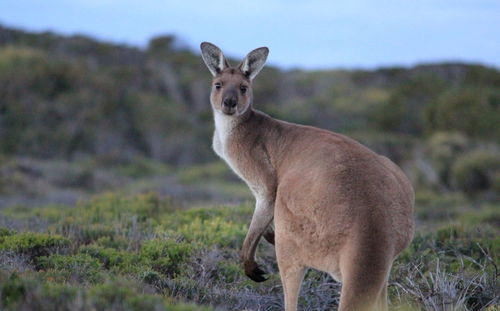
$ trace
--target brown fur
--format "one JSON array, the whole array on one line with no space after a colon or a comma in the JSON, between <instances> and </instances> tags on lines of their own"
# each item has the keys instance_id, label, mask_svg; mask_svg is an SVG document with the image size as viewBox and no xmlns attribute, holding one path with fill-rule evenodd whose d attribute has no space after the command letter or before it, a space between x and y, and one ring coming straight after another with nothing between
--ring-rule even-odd
<instances>
[{"instance_id":1,"label":"brown fur","mask_svg":"<svg viewBox=\"0 0 500 311\"><path fill-rule=\"evenodd\" d=\"M296 310L298 294L305 269L309 267L325 271L343 283L339 310L362 310L385 309L387 305L387 280L393 260L410 242L414 233L413 210L414 195L411 184L402 171L388 159L377 154L348 137L321 129L294 124L274 119L252 107L251 81L243 70L245 60L238 68L228 68L225 59L214 78L214 83L222 83L221 89L212 88L211 101L216 119L216 131L214 135L214 149L249 186L256 197L256 210L241 252L246 274L256 281L264 280L262 271L255 262L255 250L260 237L264 235L276 241L276 254L285 293L285 309L289 311ZM223 101L228 96L237 97L236 112L232 115L224 115ZM246 57L254 60L267 55L267 51L256 49ZM269 232L268 227L274 217L275 235ZM241 84L249 89L243 94L240 89ZM261 69L249 67L249 72ZM223 130L229 133L218 133Z\"/></svg>"}]
</instances>

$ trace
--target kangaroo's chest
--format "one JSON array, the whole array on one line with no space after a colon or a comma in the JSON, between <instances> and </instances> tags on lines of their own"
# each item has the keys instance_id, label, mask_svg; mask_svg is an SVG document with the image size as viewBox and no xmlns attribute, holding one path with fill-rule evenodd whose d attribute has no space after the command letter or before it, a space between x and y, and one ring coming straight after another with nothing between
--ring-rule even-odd
<instances>
[{"instance_id":1,"label":"kangaroo's chest","mask_svg":"<svg viewBox=\"0 0 500 311\"><path fill-rule=\"evenodd\" d=\"M259 165L257 165L249 155L249 151L244 149L245 148L235 150L234 148L229 148L230 138L223 135L218 135L217 131L215 131L213 139L213 148L217 155L223 159L237 176L246 183L257 200L262 200L266 199L266 193L270 193L266 187L267 183L263 179L265 180L263 172L259 170ZM224 141L225 137L226 141Z\"/></svg>"},{"instance_id":2,"label":"kangaroo's chest","mask_svg":"<svg viewBox=\"0 0 500 311\"><path fill-rule=\"evenodd\" d=\"M257 179L251 177L256 174L252 174L251 169L256 169L256 167L251 168L247 167L251 159L248 159L248 150L244 150L244 148L238 148L238 151L234 148L230 148L230 144L234 145L235 133L235 125L231 123L231 120L224 117L225 116L215 116L215 128L212 145L213 149L218 156L224 160L234 173L246 183L254 194L261 187Z\"/></svg>"},{"instance_id":3,"label":"kangaroo's chest","mask_svg":"<svg viewBox=\"0 0 500 311\"><path fill-rule=\"evenodd\" d=\"M213 139L212 147L216 154L224 160L228 165L240 178L244 179L238 166L236 161L234 159L229 153L229 151L227 147L228 143L228 135L221 135L220 131L215 130L214 134Z\"/></svg>"},{"instance_id":4,"label":"kangaroo's chest","mask_svg":"<svg viewBox=\"0 0 500 311\"><path fill-rule=\"evenodd\" d=\"M212 147L217 155L222 158L235 173L248 184L248 180L244 176L243 170L239 164L237 160L237 155L231 152L229 148L230 140L234 134L235 129L235 125L231 119L217 114L215 116L215 131L214 131Z\"/></svg>"}]
</instances>

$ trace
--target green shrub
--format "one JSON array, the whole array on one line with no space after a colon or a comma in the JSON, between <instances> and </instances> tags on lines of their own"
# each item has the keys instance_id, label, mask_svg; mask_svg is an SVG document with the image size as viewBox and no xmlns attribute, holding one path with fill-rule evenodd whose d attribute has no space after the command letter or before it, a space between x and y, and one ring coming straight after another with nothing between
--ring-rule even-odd
<instances>
[{"instance_id":1,"label":"green shrub","mask_svg":"<svg viewBox=\"0 0 500 311\"><path fill-rule=\"evenodd\" d=\"M204 306L201 306L193 304L180 303L177 303L173 304L169 304L168 306L168 310L171 311L208 311L212 310L212 308Z\"/></svg>"},{"instance_id":2,"label":"green shrub","mask_svg":"<svg viewBox=\"0 0 500 311\"><path fill-rule=\"evenodd\" d=\"M144 243L140 251L140 255L143 263L148 263L154 270L159 272L168 276L174 276L180 274L181 270L180 270L183 265L190 260L190 257L196 247L192 243L181 242L169 239L154 239Z\"/></svg>"},{"instance_id":3,"label":"green shrub","mask_svg":"<svg viewBox=\"0 0 500 311\"><path fill-rule=\"evenodd\" d=\"M23 281L19 277L18 275L14 273L6 280L0 282L1 294L1 299L2 301L1 306L6 307L10 307L20 300L25 296L27 291Z\"/></svg>"},{"instance_id":4,"label":"green shrub","mask_svg":"<svg viewBox=\"0 0 500 311\"><path fill-rule=\"evenodd\" d=\"M424 108L429 100L441 93L445 89L445 84L443 80L436 76L431 74L416 74L405 81L393 90L389 99L386 103L373 111L370 117L375 127L384 131L396 132L414 135L422 134L424 130Z\"/></svg>"},{"instance_id":5,"label":"green shrub","mask_svg":"<svg viewBox=\"0 0 500 311\"><path fill-rule=\"evenodd\" d=\"M253 206L248 203L237 206L221 206L213 207L193 208L185 210L179 210L172 213L166 214L160 219L163 229L175 231L182 227L189 225L198 220L203 222L217 218L222 219L230 223L238 224L240 225L249 223L253 213Z\"/></svg>"},{"instance_id":6,"label":"green shrub","mask_svg":"<svg viewBox=\"0 0 500 311\"><path fill-rule=\"evenodd\" d=\"M482 139L500 139L500 131L498 131L498 120L500 120L500 109L498 104L500 101L500 95L498 90L481 87L461 87L451 89L440 96L426 107L425 114L426 128L427 132L442 131L459 131L471 137Z\"/></svg>"},{"instance_id":7,"label":"green shrub","mask_svg":"<svg viewBox=\"0 0 500 311\"><path fill-rule=\"evenodd\" d=\"M453 219L470 203L467 201L465 196L460 193L438 193L427 191L420 191L416 193L415 202L415 211L418 219L427 222L435 222Z\"/></svg>"},{"instance_id":8,"label":"green shrub","mask_svg":"<svg viewBox=\"0 0 500 311\"><path fill-rule=\"evenodd\" d=\"M472 195L488 191L494 191L500 188L500 186L493 183L498 182L497 175L500 171L500 154L483 150L477 150L459 157L453 165L451 172L451 177L453 184L457 189L466 193Z\"/></svg>"},{"instance_id":9,"label":"green shrub","mask_svg":"<svg viewBox=\"0 0 500 311\"><path fill-rule=\"evenodd\" d=\"M78 244L90 244L98 241L108 244L105 246L128 248L135 248L139 246L140 240L148 234L156 223L160 219L160 215L174 211L176 208L172 201L168 198L160 199L158 195L151 193L140 194L132 196L127 196L114 193L107 193L95 197L88 201L79 203L76 208L66 210L62 215L60 220L56 228L56 232L71 237Z\"/></svg>"},{"instance_id":10,"label":"green shrub","mask_svg":"<svg viewBox=\"0 0 500 311\"><path fill-rule=\"evenodd\" d=\"M65 236L69 236L74 241L78 244L89 244L102 238L108 238L113 239L116 233L114 229L108 225L103 223L89 224L78 224L79 221L72 217L67 217L58 227L57 232Z\"/></svg>"},{"instance_id":11,"label":"green shrub","mask_svg":"<svg viewBox=\"0 0 500 311\"><path fill-rule=\"evenodd\" d=\"M157 162L151 159L142 157L137 157L127 163L122 164L117 167L118 172L126 176L134 178L138 178L156 175L164 175L170 173L170 169L165 163Z\"/></svg>"},{"instance_id":12,"label":"green shrub","mask_svg":"<svg viewBox=\"0 0 500 311\"><path fill-rule=\"evenodd\" d=\"M85 287L77 287L66 284L46 283L41 278L29 276L20 276L16 274L5 275L0 270L0 309L6 311L29 310L49 311L58 310L64 311L77 310L118 310L141 311L147 310L168 311L210 311L212 308L188 304L180 303L172 298L166 298L160 295L144 294L148 289L130 280L117 278L112 280L108 280L101 284L90 285Z\"/></svg>"},{"instance_id":13,"label":"green shrub","mask_svg":"<svg viewBox=\"0 0 500 311\"><path fill-rule=\"evenodd\" d=\"M492 226L484 225L480 228L461 225L446 225L437 229L435 233L417 233L409 247L407 248L399 255L395 265L402 263L413 263L418 257L425 264L438 260L444 264L450 265L457 262L464 261L473 269L482 272L482 266L475 263L487 265L492 268L489 264L492 257L496 261L495 255L500 251L500 239L498 236L498 229Z\"/></svg>"},{"instance_id":14,"label":"green shrub","mask_svg":"<svg viewBox=\"0 0 500 311\"><path fill-rule=\"evenodd\" d=\"M33 310L41 311L66 310L74 310L77 296L77 289L66 285L50 283L43 283L40 278L34 278L31 276L24 276L13 273L9 275L0 275L0 291L1 295L0 302L0 309L4 311Z\"/></svg>"},{"instance_id":15,"label":"green shrub","mask_svg":"<svg viewBox=\"0 0 500 311\"><path fill-rule=\"evenodd\" d=\"M15 233L10 230L4 227L0 227L0 244L3 240L3 237L8 236L10 236Z\"/></svg>"},{"instance_id":16,"label":"green shrub","mask_svg":"<svg viewBox=\"0 0 500 311\"><path fill-rule=\"evenodd\" d=\"M234 283L238 280L245 276L242 268L240 264L239 263L231 262L227 262L221 261L217 263L217 275L216 273L217 278L222 280L224 282L229 284Z\"/></svg>"},{"instance_id":17,"label":"green shrub","mask_svg":"<svg viewBox=\"0 0 500 311\"><path fill-rule=\"evenodd\" d=\"M123 250L128 248L128 247L130 243L129 239L127 237L115 235L116 236L104 236L99 238L95 241L96 245L98 245L106 248L121 249Z\"/></svg>"},{"instance_id":18,"label":"green shrub","mask_svg":"<svg viewBox=\"0 0 500 311\"><path fill-rule=\"evenodd\" d=\"M118 250L111 248L107 248L97 245L93 244L80 247L79 251L80 253L89 255L92 257L97 259L102 264L104 268L112 270L118 272L126 273L131 272L135 273L144 267L141 264L140 258L138 254L129 252L122 250Z\"/></svg>"},{"instance_id":19,"label":"green shrub","mask_svg":"<svg viewBox=\"0 0 500 311\"><path fill-rule=\"evenodd\" d=\"M25 233L20 233L7 236L4 236L0 244L0 250L11 250L26 255L32 259L41 256L46 256L54 252L66 249L70 244L70 240L58 235L52 235L41 233L35 233L27 232Z\"/></svg>"},{"instance_id":20,"label":"green shrub","mask_svg":"<svg viewBox=\"0 0 500 311\"><path fill-rule=\"evenodd\" d=\"M46 206L32 208L26 211L26 215L28 216L41 218L51 224L59 222L64 215L68 209L72 208L71 206L57 205L48 205ZM17 208L15 213L18 213Z\"/></svg>"},{"instance_id":21,"label":"green shrub","mask_svg":"<svg viewBox=\"0 0 500 311\"><path fill-rule=\"evenodd\" d=\"M17 152L24 154L29 153L39 156L47 156L62 155L73 139L73 131L68 131L66 127L73 119L75 111L85 105L78 106L67 102L64 108L57 104L59 96L72 90L79 80L78 74L79 66L59 57L53 57L44 51L40 50L11 46L0 49L0 92L4 109L2 113L2 130L0 134L0 152L13 154Z\"/></svg>"},{"instance_id":22,"label":"green shrub","mask_svg":"<svg viewBox=\"0 0 500 311\"><path fill-rule=\"evenodd\" d=\"M148 193L131 196L126 196L114 193L107 193L95 197L88 201L80 203L75 213L92 223L100 223L109 220L115 220L121 217L125 217L129 218L132 215L138 215L137 221L143 221L156 218L160 213L172 210L173 206L172 201L167 198L161 200L158 195L154 193Z\"/></svg>"},{"instance_id":23,"label":"green shrub","mask_svg":"<svg viewBox=\"0 0 500 311\"><path fill-rule=\"evenodd\" d=\"M357 140L374 151L389 158L396 163L400 164L412 158L412 153L415 147L415 140L410 136L402 134L396 134L384 132L375 132L361 132L349 133L349 136Z\"/></svg>"},{"instance_id":24,"label":"green shrub","mask_svg":"<svg viewBox=\"0 0 500 311\"><path fill-rule=\"evenodd\" d=\"M88 245L80 247L79 251L80 253L89 255L94 258L98 259L102 264L104 268L108 269L111 267L122 265L126 260L124 255L129 253L116 250L116 249L105 248L100 246L92 245Z\"/></svg>"},{"instance_id":25,"label":"green shrub","mask_svg":"<svg viewBox=\"0 0 500 311\"><path fill-rule=\"evenodd\" d=\"M98 285L90 289L89 294L92 306L98 311L104 311L112 309L117 310L129 310L133 311L152 310L171 310L166 308L166 304L162 296L142 294L138 292L138 290L134 284L128 281L115 280L101 285Z\"/></svg>"},{"instance_id":26,"label":"green shrub","mask_svg":"<svg viewBox=\"0 0 500 311\"><path fill-rule=\"evenodd\" d=\"M247 225L251 219L253 210L250 204L242 204L238 206L227 206L203 208L196 208L185 210L178 210L173 213L164 215L159 221L163 230L156 230L160 233L166 233L172 236L177 236L179 235L189 242L198 243L208 246L217 245L225 247L239 247L245 237L247 229Z\"/></svg>"},{"instance_id":27,"label":"green shrub","mask_svg":"<svg viewBox=\"0 0 500 311\"><path fill-rule=\"evenodd\" d=\"M162 275L156 271L155 271L151 269L146 269L140 272L139 278L146 283L152 285L156 285L160 283L162 279Z\"/></svg>"},{"instance_id":28,"label":"green shrub","mask_svg":"<svg viewBox=\"0 0 500 311\"><path fill-rule=\"evenodd\" d=\"M463 135L456 132L437 132L429 138L426 144L426 148L433 167L436 171L440 179L441 183L449 187L450 187L450 182L449 177L452 166L457 157L465 151L468 147L468 139Z\"/></svg>"},{"instance_id":29,"label":"green shrub","mask_svg":"<svg viewBox=\"0 0 500 311\"><path fill-rule=\"evenodd\" d=\"M205 183L208 181L219 180L217 181L228 180L234 180L237 178L231 171L226 164L220 161L210 163L196 166L186 167L181 170L178 176L180 182L186 184Z\"/></svg>"},{"instance_id":30,"label":"green shrub","mask_svg":"<svg viewBox=\"0 0 500 311\"><path fill-rule=\"evenodd\" d=\"M33 304L44 304L43 310L71 310L75 304L71 305L73 304L77 298L78 288L62 284L53 283L49 282L44 284L42 292L44 296L38 298Z\"/></svg>"},{"instance_id":31,"label":"green shrub","mask_svg":"<svg viewBox=\"0 0 500 311\"><path fill-rule=\"evenodd\" d=\"M474 228L467 228L462 225L450 225L443 227L436 232L434 237L433 248L452 256L456 256L457 253L465 255L478 260L484 260L489 254L482 252L485 250L492 254L496 254L500 249L500 239L494 229L484 225L480 231Z\"/></svg>"},{"instance_id":32,"label":"green shrub","mask_svg":"<svg viewBox=\"0 0 500 311\"><path fill-rule=\"evenodd\" d=\"M190 224L186 224L177 229L176 233L180 234L189 241L201 243L208 246L216 244L223 247L232 246L234 247L242 243L247 231L246 225L235 223L220 217L215 217L205 220L198 218L193 219Z\"/></svg>"},{"instance_id":33,"label":"green shrub","mask_svg":"<svg viewBox=\"0 0 500 311\"><path fill-rule=\"evenodd\" d=\"M476 209L462 212L459 217L460 223L472 226L476 226L491 225L495 227L500 228L500 208L496 205L492 204L483 206L479 209Z\"/></svg>"},{"instance_id":34,"label":"green shrub","mask_svg":"<svg viewBox=\"0 0 500 311\"><path fill-rule=\"evenodd\" d=\"M90 283L91 284L101 281L102 279L100 274L101 270L101 265L98 260L86 254L66 255L61 255L55 254L47 257L41 257L37 260L39 268L47 271L48 273L62 278L65 281L73 281L84 284Z\"/></svg>"}]
</instances>

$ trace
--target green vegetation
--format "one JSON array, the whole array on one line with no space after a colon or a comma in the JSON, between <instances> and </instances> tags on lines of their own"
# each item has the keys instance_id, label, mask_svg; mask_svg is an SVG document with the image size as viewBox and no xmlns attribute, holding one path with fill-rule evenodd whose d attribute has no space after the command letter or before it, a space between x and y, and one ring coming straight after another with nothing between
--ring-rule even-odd
<instances>
[{"instance_id":1,"label":"green vegetation","mask_svg":"<svg viewBox=\"0 0 500 311\"><path fill-rule=\"evenodd\" d=\"M144 293L145 288L139 287L133 280L125 278L113 279L92 287L82 287L64 283L46 282L36 276L23 276L16 273L8 274L0 273L0 288L2 300L1 304L2 310L39 310L43 311L62 310L75 310L75 308L82 310L129 310L133 311L154 310L183 311L208 311L212 309L191 304L174 303L170 300L154 294Z\"/></svg>"},{"instance_id":2,"label":"green vegetation","mask_svg":"<svg viewBox=\"0 0 500 311\"><path fill-rule=\"evenodd\" d=\"M282 291L275 260L273 247L263 241L259 253L260 261L272 275L265 283L254 283L245 276L240 265L238 253L252 213L251 205L197 207L185 209L167 198L163 199L151 193L128 197L107 193L72 206L24 208L22 213L10 213L8 209L3 214L12 224L19 220L36 218L47 223L45 233L19 232L6 228L0 228L0 278L1 308L15 310L22 307L31 309L34 303L42 302L48 306L60 305L65 311L75 305L102 310L116 306L131 310L202 310L199 306L182 305L183 301L225 310L255 309L259 305L280 310ZM456 195L440 196L430 191L417 195L417 222L425 221L423 230L418 232L411 246L402 253L394 265L391 278L390 297L394 306L409 305L419 308L432 309L433 305L449 300L459 309L478 310L492 304L497 297L496 268L500 263L497 255L500 251L499 209L490 203L474 208L466 197ZM306 276L301 304L305 310L336 307L340 285L324 274L317 271L310 271Z\"/></svg>"},{"instance_id":3,"label":"green vegetation","mask_svg":"<svg viewBox=\"0 0 500 311\"><path fill-rule=\"evenodd\" d=\"M500 111L499 107L500 99L500 90L482 87L471 88L463 87L457 89L450 89L435 99L435 101L426 107L426 114L429 131L438 130L450 130L459 131L472 137L483 139L500 139L500 131L494 129L500 119Z\"/></svg>"},{"instance_id":4,"label":"green vegetation","mask_svg":"<svg viewBox=\"0 0 500 311\"><path fill-rule=\"evenodd\" d=\"M21 155L39 158L70 159L84 155L110 158L112 164L127 175L135 177L169 170L153 161L165 162L171 165L187 165L212 161L215 155L210 151L212 120L208 97L210 77L198 54L188 50L176 48L176 38L171 36L153 38L145 50L100 42L80 36L64 37L49 33L35 34L0 27L3 40L0 44L0 95L2 99L0 131L0 153L12 156ZM374 71L286 71L273 67L266 67L255 83L255 105L276 117L347 133L365 132L368 140L374 128L385 134L394 133L417 137L443 131L452 131L479 140L499 140L499 131L495 127L499 120L500 74L496 69L478 65L456 64L419 65L413 68L387 68Z\"/></svg>"},{"instance_id":5,"label":"green vegetation","mask_svg":"<svg viewBox=\"0 0 500 311\"><path fill-rule=\"evenodd\" d=\"M438 132L429 138L426 146L428 150L429 158L440 179L440 182L448 187L451 187L450 182L450 178L451 168L454 162L460 154L464 152L468 147L468 142L466 137L460 133L452 132Z\"/></svg>"},{"instance_id":6,"label":"green vegetation","mask_svg":"<svg viewBox=\"0 0 500 311\"><path fill-rule=\"evenodd\" d=\"M477 150L459 157L453 165L451 175L456 188L466 193L472 194L480 192L491 191L500 191L500 159L499 154L492 152Z\"/></svg>"},{"instance_id":7,"label":"green vegetation","mask_svg":"<svg viewBox=\"0 0 500 311\"><path fill-rule=\"evenodd\" d=\"M27 233L14 234L10 233L0 238L0 250L13 251L26 255L31 258L35 258L41 256L46 255L58 250L68 247L70 243L68 239L55 235L30 233L32 232L25 232ZM5 228L3 231L6 232Z\"/></svg>"},{"instance_id":8,"label":"green vegetation","mask_svg":"<svg viewBox=\"0 0 500 311\"><path fill-rule=\"evenodd\" d=\"M152 190L197 200L225 201L228 197L243 200L252 199L251 194L210 150L213 124L208 97L210 76L197 53L180 47L175 36L154 37L145 49L115 45L80 36L65 37L50 33L36 34L0 27L0 99L0 195L17 196L28 194L36 200L55 196L58 203L72 203L84 196L109 190L140 192ZM499 157L500 73L497 69L473 64L444 63L403 68L385 68L373 71L354 70L288 71L270 66L266 67L255 82L255 106L275 117L337 131L353 137L411 171L413 183L420 188L460 191L492 198L498 178L498 173L469 177L471 164L455 163L458 157L474 150L486 150L493 157ZM174 176L163 181L157 176Z\"/></svg>"}]
</instances>

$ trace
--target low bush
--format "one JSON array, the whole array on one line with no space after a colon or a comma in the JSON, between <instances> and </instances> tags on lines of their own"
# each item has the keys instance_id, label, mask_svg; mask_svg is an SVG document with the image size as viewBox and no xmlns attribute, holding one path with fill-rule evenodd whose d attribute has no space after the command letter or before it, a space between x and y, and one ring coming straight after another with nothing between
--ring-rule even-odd
<instances>
[{"instance_id":1,"label":"low bush","mask_svg":"<svg viewBox=\"0 0 500 311\"><path fill-rule=\"evenodd\" d=\"M178 176L180 182L186 184L204 183L211 180L235 180L238 178L231 171L226 164L220 161L216 161L218 162L214 162L202 165L188 167L181 170Z\"/></svg>"},{"instance_id":2,"label":"low bush","mask_svg":"<svg viewBox=\"0 0 500 311\"><path fill-rule=\"evenodd\" d=\"M412 158L412 153L415 147L415 140L410 135L381 132L357 132L353 133L349 133L349 136L357 140L371 149L376 152L387 157L396 163L401 164L405 161Z\"/></svg>"},{"instance_id":3,"label":"low bush","mask_svg":"<svg viewBox=\"0 0 500 311\"><path fill-rule=\"evenodd\" d=\"M61 255L55 254L50 256L37 258L38 268L45 270L48 276L64 282L72 282L84 284L93 284L102 280L102 276L100 275L101 265L98 260L86 254L66 255Z\"/></svg>"},{"instance_id":4,"label":"low bush","mask_svg":"<svg viewBox=\"0 0 500 311\"><path fill-rule=\"evenodd\" d=\"M128 252L120 251L110 248L105 248L101 246L93 245L85 245L87 246L82 246L79 250L80 253L88 255L99 260L103 267L107 269L114 267L125 265L127 261L130 261L128 257L131 255Z\"/></svg>"},{"instance_id":5,"label":"low bush","mask_svg":"<svg viewBox=\"0 0 500 311\"><path fill-rule=\"evenodd\" d=\"M88 221L92 223L98 223L109 220L118 219L121 217L128 217L136 214L139 221L143 221L156 218L159 214L173 209L172 201L167 198L161 199L155 193L148 193L131 196L126 196L113 193L108 193L97 196L86 202L81 203L75 213L78 213L78 216L82 216Z\"/></svg>"},{"instance_id":6,"label":"low bush","mask_svg":"<svg viewBox=\"0 0 500 311\"><path fill-rule=\"evenodd\" d=\"M88 201L79 203L76 208L65 210L56 225L56 232L70 237L78 244L90 244L99 241L107 246L127 248L135 250L139 248L141 241L150 237L154 227L162 215L173 213L177 207L168 197L160 199L158 195L151 193L140 194L133 196L128 196L112 193L107 193L93 198Z\"/></svg>"},{"instance_id":7,"label":"low bush","mask_svg":"<svg viewBox=\"0 0 500 311\"><path fill-rule=\"evenodd\" d=\"M24 208L19 213L28 218L34 215L41 220L51 219L44 230L60 232L71 239L49 234L17 233L11 230L0 229L0 247L10 246L0 250L0 300L1 310L168 310L204 310L200 306L177 304L179 300L212 306L218 310L283 310L282 288L277 267L274 248L262 240L258 249L258 262L269 274L268 282L256 283L245 277L239 257L240 248L253 212L252 205L201 207L189 209L178 209L154 195L141 195L137 198L107 194L75 207L42 209ZM390 281L389 297L395 310L405 310L398 304L420 306L433 310L433 304L451 300L459 310L478 310L487 306L495 297L495 280L500 241L498 237L499 216L495 202L478 204L459 193L428 192L417 192L416 199L417 220L419 231L411 244L395 261ZM325 273L309 270L304 280L299 301L300 308L306 310L330 310L338 307L341 285ZM54 243L38 242L20 248L12 241L25 234L63 239L62 248L51 248ZM37 252L36 256L30 258L36 245L44 245L48 252ZM17 279L11 276L13 271L18 271ZM9 213L15 213L14 207Z\"/></svg>"},{"instance_id":8,"label":"low bush","mask_svg":"<svg viewBox=\"0 0 500 311\"><path fill-rule=\"evenodd\" d=\"M10 250L27 256L31 259L41 256L46 256L55 252L60 252L68 248L70 244L70 240L61 236L42 233L36 233L27 232L23 233L20 233L4 236L0 240L0 250Z\"/></svg>"},{"instance_id":9,"label":"low bush","mask_svg":"<svg viewBox=\"0 0 500 311\"><path fill-rule=\"evenodd\" d=\"M92 224L78 224L79 221L74 219L73 217L67 217L60 224L57 228L57 233L70 237L74 241L78 244L89 244L95 241L99 240L103 238L113 239L115 237L116 233L115 229L108 226L108 225L100 223Z\"/></svg>"},{"instance_id":10,"label":"low bush","mask_svg":"<svg viewBox=\"0 0 500 311\"><path fill-rule=\"evenodd\" d=\"M432 101L425 108L425 125L427 132L442 131L457 131L474 138L485 139L498 140L500 131L496 130L498 121L500 118L500 109L498 108L499 94L497 90L483 87L457 87L448 90Z\"/></svg>"},{"instance_id":11,"label":"low bush","mask_svg":"<svg viewBox=\"0 0 500 311\"><path fill-rule=\"evenodd\" d=\"M481 207L480 209L464 211L465 212L460 213L459 218L458 217L460 223L465 225L472 226L482 227L486 225L490 225L497 228L500 228L500 208L493 203L491 204L487 204Z\"/></svg>"},{"instance_id":12,"label":"low bush","mask_svg":"<svg viewBox=\"0 0 500 311\"><path fill-rule=\"evenodd\" d=\"M420 135L425 131L423 110L427 106L428 102L441 94L446 88L444 81L436 75L427 73L427 74L418 73L413 75L406 81L393 89L389 98L386 103L382 104L372 111L370 118L372 120L373 126L381 130L395 132L404 133L412 135Z\"/></svg>"},{"instance_id":13,"label":"low bush","mask_svg":"<svg viewBox=\"0 0 500 311\"><path fill-rule=\"evenodd\" d=\"M57 284L50 282L44 282L41 278L33 277L22 277L17 274L5 274L0 271L0 309L7 311L27 310L48 311L59 310L63 311L82 310L117 310L140 311L148 310L163 311L210 311L212 308L190 304L180 303L171 298L167 298L150 292L147 287L142 287L130 280L118 278L106 281L101 284L97 284L90 287L78 287L67 284Z\"/></svg>"},{"instance_id":14,"label":"low bush","mask_svg":"<svg viewBox=\"0 0 500 311\"><path fill-rule=\"evenodd\" d=\"M217 278L218 278L224 282L230 284L230 283L234 283L242 278L246 277L245 275L244 277L244 272L242 266L238 263L234 262L230 262L220 261L217 265Z\"/></svg>"},{"instance_id":15,"label":"low bush","mask_svg":"<svg viewBox=\"0 0 500 311\"><path fill-rule=\"evenodd\" d=\"M476 150L459 157L453 165L451 172L451 178L455 188L468 194L473 195L485 192L494 191L498 191L500 188L500 184L494 184L500 181L498 177L500 173L500 154L498 153L484 150Z\"/></svg>"},{"instance_id":16,"label":"low bush","mask_svg":"<svg viewBox=\"0 0 500 311\"><path fill-rule=\"evenodd\" d=\"M460 193L438 193L430 191L421 191L416 193L415 202L415 213L417 217L417 220L428 223L454 220L458 214L459 215L465 207L467 207L470 203L464 195Z\"/></svg>"},{"instance_id":17,"label":"low bush","mask_svg":"<svg viewBox=\"0 0 500 311\"><path fill-rule=\"evenodd\" d=\"M90 291L91 296L93 301L92 305L97 310L108 310L111 306L115 309L122 310L154 310L159 307L164 309L164 302L162 298L158 296L148 295L138 295L134 290L134 285L126 282L119 282L115 281L93 287Z\"/></svg>"},{"instance_id":18,"label":"low bush","mask_svg":"<svg viewBox=\"0 0 500 311\"><path fill-rule=\"evenodd\" d=\"M457 132L437 132L429 138L426 144L426 150L432 164L432 167L436 170L441 182L448 187L450 187L450 173L452 165L457 158L467 150L468 146L468 140L464 135Z\"/></svg>"},{"instance_id":19,"label":"low bush","mask_svg":"<svg viewBox=\"0 0 500 311\"><path fill-rule=\"evenodd\" d=\"M239 223L232 222L224 218L218 217L204 220L200 218L193 219L191 223L183 225L176 230L176 233L180 234L188 241L201 243L207 246L218 245L222 247L229 247L227 246L237 247L242 243L247 231L247 226Z\"/></svg>"},{"instance_id":20,"label":"low bush","mask_svg":"<svg viewBox=\"0 0 500 311\"><path fill-rule=\"evenodd\" d=\"M4 227L0 227L0 242L3 242L3 237L13 235L11 234L15 234L12 231Z\"/></svg>"},{"instance_id":21,"label":"low bush","mask_svg":"<svg viewBox=\"0 0 500 311\"><path fill-rule=\"evenodd\" d=\"M170 239L155 239L145 242L142 246L139 255L143 263L149 264L154 270L170 277L174 277L180 274L182 266L189 261L195 247L192 243L183 242Z\"/></svg>"},{"instance_id":22,"label":"low bush","mask_svg":"<svg viewBox=\"0 0 500 311\"><path fill-rule=\"evenodd\" d=\"M151 176L156 175L164 175L169 173L171 169L165 164L160 162L155 161L151 159L142 157L138 157L131 160L126 163L122 163L117 166L117 171L123 175L134 178L138 178Z\"/></svg>"},{"instance_id":23,"label":"low bush","mask_svg":"<svg viewBox=\"0 0 500 311\"><path fill-rule=\"evenodd\" d=\"M462 259L471 262L490 262L492 259L497 260L493 255L499 253L500 249L500 239L497 235L497 230L493 226L484 225L480 230L474 227L468 227L461 225L447 225L440 228L434 233L417 233L410 246L401 253L397 260L398 263L411 263L416 257L422 257L423 262L428 263L434 260L438 260L446 264L450 264ZM483 268L476 266L477 273Z\"/></svg>"},{"instance_id":24,"label":"low bush","mask_svg":"<svg viewBox=\"0 0 500 311\"><path fill-rule=\"evenodd\" d=\"M202 222L211 220L216 218L223 219L228 222L242 224L249 223L253 213L253 208L250 204L246 203L238 206L220 206L197 208L193 208L185 210L180 210L169 214L165 214L160 220L161 226L166 230L177 230L180 228L190 224L197 220L197 219Z\"/></svg>"},{"instance_id":25,"label":"low bush","mask_svg":"<svg viewBox=\"0 0 500 311\"><path fill-rule=\"evenodd\" d=\"M111 237L105 236L101 237L95 241L95 244L106 248L120 249L124 250L128 248L130 242L129 241L125 236L120 236L116 235Z\"/></svg>"}]
</instances>

